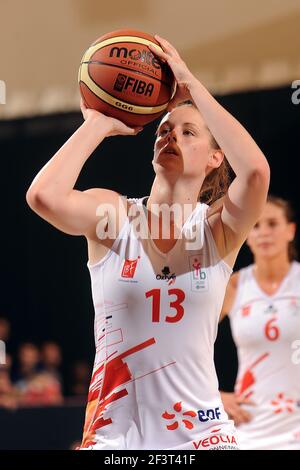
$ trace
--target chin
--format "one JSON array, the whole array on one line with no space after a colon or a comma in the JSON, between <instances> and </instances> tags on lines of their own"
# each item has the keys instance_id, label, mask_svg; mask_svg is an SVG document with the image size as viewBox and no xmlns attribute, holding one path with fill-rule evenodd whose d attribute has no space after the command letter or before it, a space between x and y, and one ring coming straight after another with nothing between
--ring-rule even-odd
<instances>
[{"instance_id":1,"label":"chin","mask_svg":"<svg viewBox=\"0 0 300 470\"><path fill-rule=\"evenodd\" d=\"M278 254L279 253L273 250L275 249L260 249L258 250L257 251L257 255L261 257L261 258L270 259L276 257Z\"/></svg>"}]
</instances>

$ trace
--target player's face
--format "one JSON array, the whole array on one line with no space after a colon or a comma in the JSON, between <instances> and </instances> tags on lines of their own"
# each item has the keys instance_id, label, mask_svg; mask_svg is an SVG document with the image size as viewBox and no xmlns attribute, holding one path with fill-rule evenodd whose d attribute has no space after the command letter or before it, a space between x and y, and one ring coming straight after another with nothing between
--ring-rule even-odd
<instances>
[{"instance_id":1,"label":"player's face","mask_svg":"<svg viewBox=\"0 0 300 470\"><path fill-rule=\"evenodd\" d=\"M222 162L223 156L220 151L219 160L211 157L215 152L211 145L211 136L200 113L193 106L180 106L169 113L163 118L158 128L154 151L153 165L156 172L162 169L192 177L206 175L209 170L219 166Z\"/></svg>"},{"instance_id":2,"label":"player's face","mask_svg":"<svg viewBox=\"0 0 300 470\"><path fill-rule=\"evenodd\" d=\"M249 234L247 241L248 244L255 257L272 258L283 252L287 252L289 242L293 240L295 233L295 224L287 221L284 210L272 203L268 202L266 205L262 215Z\"/></svg>"}]
</instances>

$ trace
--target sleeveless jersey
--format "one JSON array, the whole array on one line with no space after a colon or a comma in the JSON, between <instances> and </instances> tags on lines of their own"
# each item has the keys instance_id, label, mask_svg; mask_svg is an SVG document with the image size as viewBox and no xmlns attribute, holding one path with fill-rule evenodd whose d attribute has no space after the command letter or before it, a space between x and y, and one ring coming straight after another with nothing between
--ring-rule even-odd
<instances>
[{"instance_id":1,"label":"sleeveless jersey","mask_svg":"<svg viewBox=\"0 0 300 470\"><path fill-rule=\"evenodd\" d=\"M238 428L238 436L241 449L300 449L300 291L300 264L294 261L276 293L272 295L268 295L261 290L253 274L253 264L240 270L236 298L233 306L229 315L233 335L238 351L239 369L235 388L236 393L249 398L255 402L257 406L241 405L254 416L250 422L241 424Z\"/></svg>"},{"instance_id":2,"label":"sleeveless jersey","mask_svg":"<svg viewBox=\"0 0 300 470\"><path fill-rule=\"evenodd\" d=\"M227 284L232 270L218 255L215 243L206 218L207 205L199 202L182 227L181 234L173 248L166 255L158 249L151 237L138 238L136 226L128 216L112 247L98 263L88 266L90 272L95 313L95 333L96 355L89 393L83 439L81 449L186 449L196 450L236 448L235 430L223 408L219 393L213 358L214 346L218 325L218 320ZM193 230L198 232L198 246L193 248L187 245ZM145 214L146 209L142 199L130 199Z\"/></svg>"}]
</instances>

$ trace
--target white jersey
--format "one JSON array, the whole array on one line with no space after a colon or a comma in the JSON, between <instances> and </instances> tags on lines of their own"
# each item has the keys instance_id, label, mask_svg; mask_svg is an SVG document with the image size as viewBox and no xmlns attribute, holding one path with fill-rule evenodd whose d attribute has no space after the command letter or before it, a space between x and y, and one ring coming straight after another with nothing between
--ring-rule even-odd
<instances>
[{"instance_id":1,"label":"white jersey","mask_svg":"<svg viewBox=\"0 0 300 470\"><path fill-rule=\"evenodd\" d=\"M236 448L235 430L223 408L219 393L213 357L218 321L226 287L232 270L217 254L215 243L206 218L207 205L199 203L182 228L181 235L170 252L163 254L150 237L144 239L137 237L135 226L128 217L112 247L102 260L93 265L87 264L90 271L95 312L95 333L96 355L89 393L83 439L81 449L187 449L196 450ZM188 234L195 226L200 235L197 249L187 249ZM146 210L141 199L130 200L142 210Z\"/></svg>"},{"instance_id":2,"label":"white jersey","mask_svg":"<svg viewBox=\"0 0 300 470\"><path fill-rule=\"evenodd\" d=\"M267 295L259 286L253 274L253 265L240 270L236 298L230 314L230 319L233 336L238 350L239 369L235 389L236 393L249 398L255 402L257 406L241 405L254 416L251 421L238 426L238 436L241 449L300 449L300 357L299 353L300 343L300 263L293 261L287 275L274 295Z\"/></svg>"}]
</instances>

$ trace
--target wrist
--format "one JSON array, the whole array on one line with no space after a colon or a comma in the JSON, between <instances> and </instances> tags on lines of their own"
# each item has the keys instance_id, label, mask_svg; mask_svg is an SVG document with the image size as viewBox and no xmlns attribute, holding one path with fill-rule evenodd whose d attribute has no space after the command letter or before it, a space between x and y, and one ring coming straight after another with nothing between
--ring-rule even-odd
<instances>
[{"instance_id":1,"label":"wrist","mask_svg":"<svg viewBox=\"0 0 300 470\"><path fill-rule=\"evenodd\" d=\"M186 83L186 87L187 89L190 93L194 91L194 90L199 88L201 85L199 81L195 76L191 74L191 75Z\"/></svg>"},{"instance_id":2,"label":"wrist","mask_svg":"<svg viewBox=\"0 0 300 470\"><path fill-rule=\"evenodd\" d=\"M93 115L89 115L83 124L83 126L87 128L91 133L96 133L98 136L103 138L109 136L112 130L109 121L107 121L101 116Z\"/></svg>"}]
</instances>

